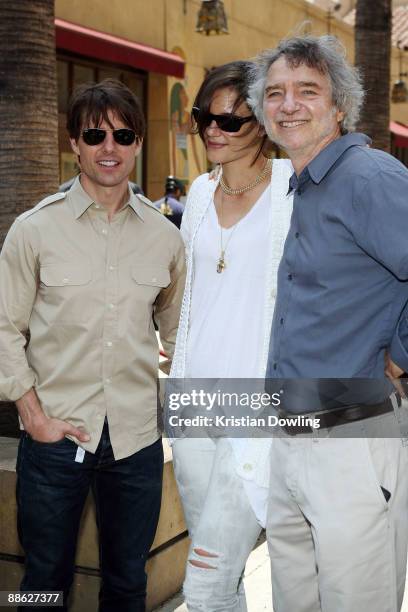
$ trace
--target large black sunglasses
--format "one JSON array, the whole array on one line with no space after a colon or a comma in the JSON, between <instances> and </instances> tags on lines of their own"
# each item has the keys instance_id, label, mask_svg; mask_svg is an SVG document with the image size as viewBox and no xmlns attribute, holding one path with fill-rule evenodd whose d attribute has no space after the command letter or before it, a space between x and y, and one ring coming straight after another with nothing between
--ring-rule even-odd
<instances>
[{"instance_id":1,"label":"large black sunglasses","mask_svg":"<svg viewBox=\"0 0 408 612\"><path fill-rule=\"evenodd\" d=\"M129 146L133 144L137 138L136 134L133 130L126 128L121 128L112 130L108 130L99 128L87 128L82 131L82 137L84 142L90 146L100 145L105 139L107 132L112 132L115 141L118 145Z\"/></svg>"},{"instance_id":2,"label":"large black sunglasses","mask_svg":"<svg viewBox=\"0 0 408 612\"><path fill-rule=\"evenodd\" d=\"M210 113L204 113L197 107L192 107L192 113L193 117L196 122L204 126L208 126L214 121L215 121L219 129L226 132L235 133L241 129L242 125L255 119L253 115L243 117L231 114L227 115L218 115Z\"/></svg>"}]
</instances>

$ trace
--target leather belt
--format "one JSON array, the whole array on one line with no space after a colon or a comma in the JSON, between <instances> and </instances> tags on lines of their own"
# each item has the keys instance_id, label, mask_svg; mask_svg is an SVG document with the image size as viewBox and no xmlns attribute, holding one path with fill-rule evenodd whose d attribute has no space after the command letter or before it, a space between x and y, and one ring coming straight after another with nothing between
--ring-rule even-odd
<instances>
[{"instance_id":1,"label":"leather belt","mask_svg":"<svg viewBox=\"0 0 408 612\"><path fill-rule=\"evenodd\" d=\"M378 404L366 405L353 405L344 407L344 408L324 413L308 413L301 416L308 417L319 419L320 422L319 429L325 428L329 429L339 425L355 422L393 412L393 407L390 397L383 402ZM313 433L312 427L305 425L297 425L290 424L281 426L288 435L294 436L300 434ZM297 415L283 411L279 411L279 418L292 419Z\"/></svg>"}]
</instances>

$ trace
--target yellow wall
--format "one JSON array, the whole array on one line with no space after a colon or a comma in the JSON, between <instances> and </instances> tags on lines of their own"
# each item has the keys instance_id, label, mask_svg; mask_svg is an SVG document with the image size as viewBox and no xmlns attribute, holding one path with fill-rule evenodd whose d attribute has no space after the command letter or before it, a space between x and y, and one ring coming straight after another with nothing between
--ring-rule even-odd
<instances>
[{"instance_id":1,"label":"yellow wall","mask_svg":"<svg viewBox=\"0 0 408 612\"><path fill-rule=\"evenodd\" d=\"M191 106L206 69L229 61L252 57L265 48L274 46L281 37L305 31L304 22L309 21L307 29L317 35L327 33L327 13L303 0L224 0L230 34L206 37L195 32L197 14L202 3L197 0L137 0L56 0L56 16L71 21L169 51L179 48L186 60L186 75L183 83ZM171 124L169 106L169 96L176 79L150 74L148 88L148 132L147 137L148 159L146 192L151 199L162 196L164 178L172 169ZM352 27L337 20L331 20L331 31L338 36L347 49L347 56L352 62L354 57L354 36ZM408 124L408 104L392 105L392 119ZM188 136L189 179L193 179L198 173L192 148L192 139ZM201 171L205 170L205 154L196 136L196 146ZM398 78L398 54L394 49L392 64L392 82ZM182 10L185 3L186 13Z\"/></svg>"},{"instance_id":2,"label":"yellow wall","mask_svg":"<svg viewBox=\"0 0 408 612\"><path fill-rule=\"evenodd\" d=\"M56 16L85 26L160 48L164 48L164 14L166 2L162 0L55 0L55 7ZM166 3L170 6L177 4L179 0L170 0Z\"/></svg>"}]
</instances>

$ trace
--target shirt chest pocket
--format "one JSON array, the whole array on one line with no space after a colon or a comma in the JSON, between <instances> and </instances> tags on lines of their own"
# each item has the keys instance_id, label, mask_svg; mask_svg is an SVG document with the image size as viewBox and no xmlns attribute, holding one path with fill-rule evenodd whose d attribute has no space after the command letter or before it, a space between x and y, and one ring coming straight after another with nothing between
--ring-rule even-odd
<instances>
[{"instance_id":1,"label":"shirt chest pocket","mask_svg":"<svg viewBox=\"0 0 408 612\"><path fill-rule=\"evenodd\" d=\"M146 265L140 264L142 265L134 265L131 270L131 274L133 282L133 291L137 300L150 305L153 304L160 291L169 285L171 280L169 270L162 266Z\"/></svg>"},{"instance_id":2,"label":"shirt chest pocket","mask_svg":"<svg viewBox=\"0 0 408 612\"><path fill-rule=\"evenodd\" d=\"M90 266L87 262L75 264L64 263L58 264L50 264L40 268L40 281L39 294L41 298L45 314L49 322L56 325L82 323L89 319L95 306L95 295L93 302L91 285L92 275Z\"/></svg>"}]
</instances>

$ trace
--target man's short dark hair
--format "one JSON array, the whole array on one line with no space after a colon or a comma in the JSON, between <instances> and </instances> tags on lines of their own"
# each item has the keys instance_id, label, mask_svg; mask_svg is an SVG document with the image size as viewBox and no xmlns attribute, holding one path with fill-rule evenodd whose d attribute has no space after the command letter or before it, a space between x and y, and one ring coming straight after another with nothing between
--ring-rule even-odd
<instances>
[{"instance_id":1,"label":"man's short dark hair","mask_svg":"<svg viewBox=\"0 0 408 612\"><path fill-rule=\"evenodd\" d=\"M67 115L67 129L70 137L78 141L82 129L88 127L97 127L104 121L112 128L114 128L108 116L109 111L113 112L128 128L133 129L139 138L143 138L145 131L145 120L139 100L131 90L121 82L115 79L106 79L99 83L88 83L80 85L75 89L69 101Z\"/></svg>"}]
</instances>

